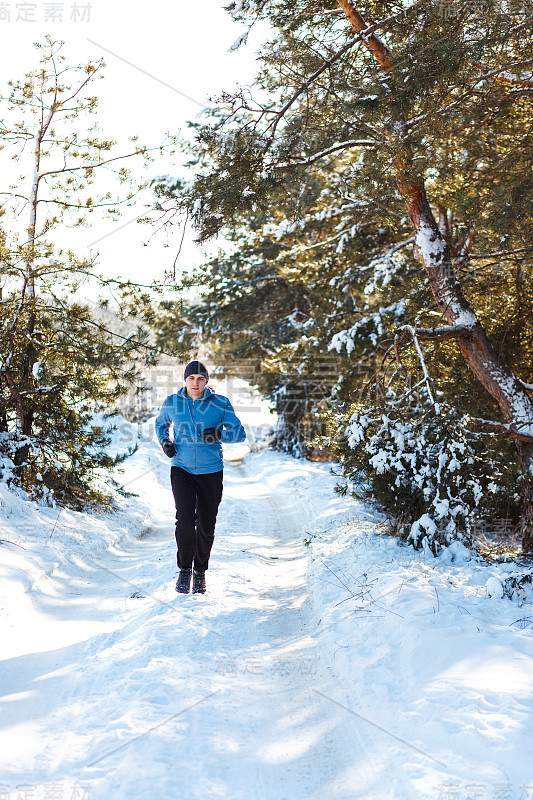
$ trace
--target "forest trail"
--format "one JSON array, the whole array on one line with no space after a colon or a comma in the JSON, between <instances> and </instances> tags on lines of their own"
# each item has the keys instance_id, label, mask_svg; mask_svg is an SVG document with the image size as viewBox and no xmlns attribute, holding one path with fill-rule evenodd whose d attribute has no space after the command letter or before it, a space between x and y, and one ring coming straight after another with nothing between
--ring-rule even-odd
<instances>
[{"instance_id":1,"label":"forest trail","mask_svg":"<svg viewBox=\"0 0 533 800\"><path fill-rule=\"evenodd\" d=\"M272 451L248 452L241 444L225 447L224 491L204 595L177 595L173 507L168 461L148 433L121 475L125 487L139 494L122 499L117 513L93 514L39 507L0 489L3 544L0 549L0 797L5 800L327 800L466 800L475 791L480 800L501 796L516 800L533 797L530 753L533 747L533 648L530 608L487 593L514 567L480 563L457 541L435 559L386 534L374 509L335 491L329 464L311 463ZM126 424L116 431L123 440L130 429Z\"/></svg>"},{"instance_id":2,"label":"forest trail","mask_svg":"<svg viewBox=\"0 0 533 800\"><path fill-rule=\"evenodd\" d=\"M92 800L158 798L289 800L384 798L383 780L376 772L372 741L360 720L334 701L339 693L332 669L332 655L317 634L318 621L308 583L308 550L303 541L320 509L319 498L279 488L277 459L233 461L225 465L224 489L205 595L177 596L172 498L168 485L168 465L156 455L150 476L139 476L153 505L150 521L136 537L126 534L97 557L86 548L83 556L77 551L36 579L26 597L28 626L18 625L16 654L4 664L2 744L10 766L5 785L33 787L35 800L46 797L47 786L62 787L65 798L79 788Z\"/></svg>"}]
</instances>

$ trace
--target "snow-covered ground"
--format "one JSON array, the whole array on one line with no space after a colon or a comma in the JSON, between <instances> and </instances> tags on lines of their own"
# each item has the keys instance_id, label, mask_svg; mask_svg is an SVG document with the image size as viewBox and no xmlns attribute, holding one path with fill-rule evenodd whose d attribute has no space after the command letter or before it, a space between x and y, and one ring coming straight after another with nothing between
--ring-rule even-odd
<instances>
[{"instance_id":1,"label":"snow-covered ground","mask_svg":"<svg viewBox=\"0 0 533 800\"><path fill-rule=\"evenodd\" d=\"M436 559L386 536L378 514L366 505L335 494L330 465L304 462L266 450L251 452L244 446L226 447L224 489L205 595L177 595L173 511L168 461L151 437L149 422L142 430L121 421L116 436L117 447L139 436L141 448L125 465L122 482L139 496L121 499L119 512L93 515L42 508L17 498L0 483L1 540L0 629L1 641L0 800L238 800L399 799L414 800L525 800L533 797L533 609L499 596L506 567L471 560L467 550L455 544Z\"/></svg>"}]
</instances>

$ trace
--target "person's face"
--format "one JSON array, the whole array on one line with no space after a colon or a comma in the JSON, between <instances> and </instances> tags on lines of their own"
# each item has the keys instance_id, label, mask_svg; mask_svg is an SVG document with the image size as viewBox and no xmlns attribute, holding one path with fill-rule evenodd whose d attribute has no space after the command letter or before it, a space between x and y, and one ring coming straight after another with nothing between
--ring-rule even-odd
<instances>
[{"instance_id":1,"label":"person's face","mask_svg":"<svg viewBox=\"0 0 533 800\"><path fill-rule=\"evenodd\" d=\"M196 399L202 396L207 383L206 378L200 374L194 374L188 376L185 381L187 394L192 398Z\"/></svg>"}]
</instances>

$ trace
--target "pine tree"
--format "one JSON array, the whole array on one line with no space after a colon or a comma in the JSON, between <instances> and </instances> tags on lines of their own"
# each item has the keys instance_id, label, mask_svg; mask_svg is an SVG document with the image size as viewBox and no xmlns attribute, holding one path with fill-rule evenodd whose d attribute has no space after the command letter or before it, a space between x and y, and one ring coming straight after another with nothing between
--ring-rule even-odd
<instances>
[{"instance_id":1,"label":"pine tree","mask_svg":"<svg viewBox=\"0 0 533 800\"><path fill-rule=\"evenodd\" d=\"M212 121L196 126L195 162L201 164L193 180L174 189L179 206L189 211L204 238L226 228L256 233L256 224L278 207L292 229L310 232L310 209L318 210L317 177L326 173L347 206L338 233L356 241L364 230L379 243L380 229L390 235L380 254L396 255L390 289L400 286L395 298L404 304L389 354L399 372L419 362L429 412L442 417L429 370L449 372L445 363L452 358L465 388L475 378L485 390L478 403L477 426L506 436L515 447L521 467L523 548L533 549L533 405L525 384L530 384L531 327L527 316L532 304L528 276L531 266L531 91L533 79L527 68L531 62L532 10L527 4L472 6L424 0L403 8L393 3L370 3L358 9L348 0L336 3L269 1L233 4L228 8L242 21L265 17L278 34L262 50L263 67L254 97L243 91L225 97L226 107L213 112ZM370 335L385 314L371 312L364 327L357 323L340 331L336 342L353 343L362 332ZM494 319L483 286L496 265L503 291L496 304L505 319ZM374 291L383 289L383 257L353 267L372 267ZM415 239L411 257L401 251ZM345 280L346 272L331 279Z\"/></svg>"},{"instance_id":2,"label":"pine tree","mask_svg":"<svg viewBox=\"0 0 533 800\"><path fill-rule=\"evenodd\" d=\"M92 84L102 73L103 61L74 67L66 65L62 43L48 38L39 47L41 63L20 82L11 82L9 96L2 98L2 135L4 154L10 154L21 174L16 184L2 191L2 236L0 240L2 282L0 352L0 448L3 458L3 476L32 494L77 505L91 499L103 500L103 493L94 488L94 477L120 461L105 454L111 431L105 426L90 423L95 411L111 408L133 381L139 381L139 367L151 354L149 327L130 322L128 336L107 329L100 319L96 291L112 283L120 300L119 312L126 320L130 312L143 310L149 315L150 298L127 282L98 277L93 258L80 258L60 245L63 227L83 225L96 208L115 219L122 204L131 204L137 191L124 164L126 159L145 160L149 153L134 140L128 153L113 155L114 141L102 138L96 124L89 125L97 107L97 98L91 95ZM123 189L115 196L108 187L111 167ZM78 299L94 292L94 303ZM27 216L27 225L20 226L21 215Z\"/></svg>"}]
</instances>

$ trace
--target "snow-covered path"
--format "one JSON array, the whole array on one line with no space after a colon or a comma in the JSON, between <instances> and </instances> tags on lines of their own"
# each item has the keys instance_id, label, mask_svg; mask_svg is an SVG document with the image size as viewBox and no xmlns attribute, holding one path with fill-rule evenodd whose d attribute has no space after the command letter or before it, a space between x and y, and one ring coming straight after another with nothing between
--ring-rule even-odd
<instances>
[{"instance_id":1,"label":"snow-covered path","mask_svg":"<svg viewBox=\"0 0 533 800\"><path fill-rule=\"evenodd\" d=\"M177 595L172 501L167 462L156 446L147 443L128 463L123 481L140 496L124 501L121 513L99 516L39 508L14 498L0 485L0 505L5 521L1 537L21 546L1 545L0 621L2 660L0 667L0 800L241 800L317 800L324 797L341 800L526 800L532 796L533 642L530 606L519 609L507 599L487 596L487 578L497 585L505 569L474 563L459 545L435 560L377 532L377 515L363 504L334 495L329 465L298 461L273 452L243 454L236 445L225 468L224 491L205 595Z\"/></svg>"},{"instance_id":2,"label":"snow-covered path","mask_svg":"<svg viewBox=\"0 0 533 800\"><path fill-rule=\"evenodd\" d=\"M270 460L260 476L245 463L226 464L223 500L205 596L175 594L173 519L166 463L142 479L154 482L149 495L155 499L151 522L135 538L126 533L97 557L82 546L63 564L57 563L32 583L32 608L21 614L10 646L22 652L3 663L3 712L8 734L1 743L9 768L3 779L10 786L26 784L44 793L49 785L90 789L91 798L189 797L194 798L288 798L351 797L369 768L355 722L328 698L332 680L315 637L317 621L310 598L307 571L308 551L302 541L320 509L268 481L278 471Z\"/></svg>"}]
</instances>

